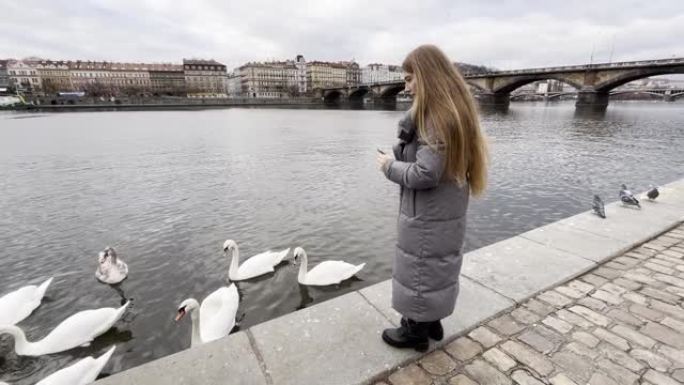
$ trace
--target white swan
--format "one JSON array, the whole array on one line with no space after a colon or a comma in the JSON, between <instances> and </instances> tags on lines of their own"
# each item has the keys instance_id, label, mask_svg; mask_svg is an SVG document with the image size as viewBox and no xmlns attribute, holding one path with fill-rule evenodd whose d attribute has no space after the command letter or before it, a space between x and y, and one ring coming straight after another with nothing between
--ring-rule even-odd
<instances>
[{"instance_id":1,"label":"white swan","mask_svg":"<svg viewBox=\"0 0 684 385\"><path fill-rule=\"evenodd\" d=\"M82 359L70 366L62 369L50 375L37 383L36 385L85 385L94 382L97 377L109 360L115 349L113 345L109 350L98 358L88 357Z\"/></svg>"},{"instance_id":2,"label":"white swan","mask_svg":"<svg viewBox=\"0 0 684 385\"><path fill-rule=\"evenodd\" d=\"M350 278L359 272L365 266L365 262L357 266L341 261L326 261L322 262L307 272L308 257L303 248L297 247L294 252L294 259L296 264L298 258L302 259L298 275L298 282L303 285L312 286L323 286L337 284L345 280Z\"/></svg>"},{"instance_id":3,"label":"white swan","mask_svg":"<svg viewBox=\"0 0 684 385\"><path fill-rule=\"evenodd\" d=\"M179 306L175 320L178 321L189 312L191 316L192 324L191 346L192 347L215 340L228 335L235 325L235 319L239 304L239 296L235 284L232 284L228 287L222 287L210 294L205 298L200 306L197 300L190 298L183 301Z\"/></svg>"},{"instance_id":4,"label":"white swan","mask_svg":"<svg viewBox=\"0 0 684 385\"><path fill-rule=\"evenodd\" d=\"M224 252L231 251L232 257L229 269L229 279L232 281L238 281L253 278L265 274L273 272L275 267L286 257L290 250L289 248L278 252L268 251L253 256L245 260L239 267L239 250L235 241L231 240L225 240L223 247Z\"/></svg>"},{"instance_id":5,"label":"white swan","mask_svg":"<svg viewBox=\"0 0 684 385\"><path fill-rule=\"evenodd\" d=\"M11 334L14 338L15 350L17 355L30 356L37 356L65 351L80 346L88 346L90 342L107 331L121 318L129 304L128 302L119 308L104 308L82 311L72 315L62 322L40 341L32 342L27 341L25 334L19 327L8 325L0 325L0 334Z\"/></svg>"},{"instance_id":6,"label":"white swan","mask_svg":"<svg viewBox=\"0 0 684 385\"><path fill-rule=\"evenodd\" d=\"M103 283L112 284L118 284L126 278L128 274L128 266L124 261L118 258L114 248L107 246L105 250L99 253L98 258L98 267L95 274L97 279Z\"/></svg>"},{"instance_id":7,"label":"white swan","mask_svg":"<svg viewBox=\"0 0 684 385\"><path fill-rule=\"evenodd\" d=\"M45 293L53 278L49 278L39 286L31 285L25 286L20 288L1 297L0 298L0 325L13 325L20 322L31 314L40 304Z\"/></svg>"}]
</instances>

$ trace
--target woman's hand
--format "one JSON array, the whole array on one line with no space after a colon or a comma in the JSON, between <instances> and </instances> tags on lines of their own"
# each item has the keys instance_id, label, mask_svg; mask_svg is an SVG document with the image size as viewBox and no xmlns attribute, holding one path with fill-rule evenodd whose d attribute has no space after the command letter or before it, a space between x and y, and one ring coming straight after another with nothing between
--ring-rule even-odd
<instances>
[{"instance_id":1,"label":"woman's hand","mask_svg":"<svg viewBox=\"0 0 684 385\"><path fill-rule=\"evenodd\" d=\"M384 174L386 171L390 164L394 159L393 157L387 154L378 153L376 157L376 160L379 168Z\"/></svg>"}]
</instances>

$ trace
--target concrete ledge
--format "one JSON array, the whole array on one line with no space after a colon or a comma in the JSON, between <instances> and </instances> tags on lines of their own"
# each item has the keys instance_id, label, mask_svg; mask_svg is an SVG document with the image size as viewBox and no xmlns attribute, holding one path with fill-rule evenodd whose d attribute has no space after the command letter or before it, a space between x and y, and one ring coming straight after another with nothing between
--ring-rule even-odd
<instances>
[{"instance_id":1,"label":"concrete ledge","mask_svg":"<svg viewBox=\"0 0 684 385\"><path fill-rule=\"evenodd\" d=\"M337 385L366 384L400 365L417 358L419 354L412 350L393 349L382 342L380 336L382 329L397 326L400 315L391 308L391 281L388 280L258 325L215 342L166 357L98 381L97 385L142 384L324 384ZM641 210L626 208L617 203L606 205L608 219L601 219L588 211L466 254L461 278L460 293L455 313L443 321L445 328L444 344L526 299L594 268L597 264L649 240L684 221L684 179L661 187L661 197L655 202L644 201Z\"/></svg>"}]
</instances>

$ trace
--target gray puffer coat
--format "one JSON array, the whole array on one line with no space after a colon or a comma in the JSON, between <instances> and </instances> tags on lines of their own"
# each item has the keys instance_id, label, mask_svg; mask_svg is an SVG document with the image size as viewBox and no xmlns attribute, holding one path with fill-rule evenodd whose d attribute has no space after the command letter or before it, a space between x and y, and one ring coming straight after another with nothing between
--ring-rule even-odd
<instances>
[{"instance_id":1,"label":"gray puffer coat","mask_svg":"<svg viewBox=\"0 0 684 385\"><path fill-rule=\"evenodd\" d=\"M459 276L463 258L462 249L464 240L469 192L468 186L443 178L444 156L421 140L409 112L399 123L399 143L393 147L396 160L391 161L385 172L386 178L400 185L400 207L398 221L398 239L393 267L392 294L392 307L404 316L415 321L426 322L445 318L453 312L459 290Z\"/></svg>"}]
</instances>

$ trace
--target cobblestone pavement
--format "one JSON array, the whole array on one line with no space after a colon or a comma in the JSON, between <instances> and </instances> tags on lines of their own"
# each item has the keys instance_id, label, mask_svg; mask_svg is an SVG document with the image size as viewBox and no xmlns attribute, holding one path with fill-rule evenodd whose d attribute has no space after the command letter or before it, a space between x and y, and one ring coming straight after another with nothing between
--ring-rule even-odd
<instances>
[{"instance_id":1,"label":"cobblestone pavement","mask_svg":"<svg viewBox=\"0 0 684 385\"><path fill-rule=\"evenodd\" d=\"M548 384L559 385L625 385L634 384L667 385L684 383L684 224L602 265L590 272L563 285L539 294L511 311L478 327L447 345L392 373L377 385L420 385L439 384L462 385Z\"/></svg>"}]
</instances>

